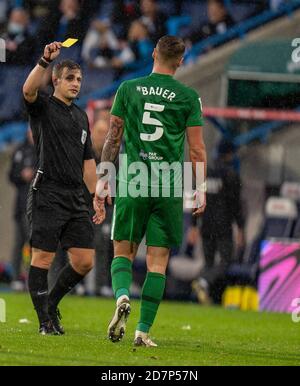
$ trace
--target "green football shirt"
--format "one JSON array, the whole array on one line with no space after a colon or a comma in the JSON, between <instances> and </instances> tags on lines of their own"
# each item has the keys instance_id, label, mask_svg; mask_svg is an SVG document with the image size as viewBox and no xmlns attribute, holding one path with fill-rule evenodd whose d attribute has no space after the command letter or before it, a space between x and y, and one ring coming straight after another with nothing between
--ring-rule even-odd
<instances>
[{"instance_id":1,"label":"green football shirt","mask_svg":"<svg viewBox=\"0 0 300 386\"><path fill-rule=\"evenodd\" d=\"M153 73L148 76L123 82L118 89L110 114L123 118L124 122L125 153L127 157L127 165L122 164L119 174L119 181L133 182L135 176L134 172L142 174L148 181L148 186L156 185L160 186L164 184L160 170L171 171L171 184L176 182L177 177L173 173L172 165L184 162L184 150L185 132L187 127L203 125L201 100L196 91L182 84L171 76L157 73ZM142 170L138 165L142 162Z\"/></svg>"}]
</instances>

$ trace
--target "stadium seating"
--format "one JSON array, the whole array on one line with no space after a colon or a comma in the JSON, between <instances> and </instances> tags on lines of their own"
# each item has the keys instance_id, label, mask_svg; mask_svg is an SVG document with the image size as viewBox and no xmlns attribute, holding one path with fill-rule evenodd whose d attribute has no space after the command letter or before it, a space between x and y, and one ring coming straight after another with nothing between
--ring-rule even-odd
<instances>
[{"instance_id":1,"label":"stadium seating","mask_svg":"<svg viewBox=\"0 0 300 386\"><path fill-rule=\"evenodd\" d=\"M293 200L297 203L297 206L300 202L300 183L296 182L284 182L281 187L280 192L281 197L287 198Z\"/></svg>"},{"instance_id":2,"label":"stadium seating","mask_svg":"<svg viewBox=\"0 0 300 386\"><path fill-rule=\"evenodd\" d=\"M257 3L259 2L241 1L233 1L230 6L229 9L234 19L237 23L242 21L255 14L258 5Z\"/></svg>"},{"instance_id":3,"label":"stadium seating","mask_svg":"<svg viewBox=\"0 0 300 386\"><path fill-rule=\"evenodd\" d=\"M299 214L300 212L300 183L296 182L286 182L282 184L281 188L280 193L282 197L290 199L294 201L297 206L298 212ZM295 222L291 236L294 239L300 239L300 217L298 214L298 218Z\"/></svg>"},{"instance_id":4,"label":"stadium seating","mask_svg":"<svg viewBox=\"0 0 300 386\"><path fill-rule=\"evenodd\" d=\"M300 239L300 218L298 218L295 224L295 227L294 228L292 237L295 239Z\"/></svg>"},{"instance_id":5,"label":"stadium seating","mask_svg":"<svg viewBox=\"0 0 300 386\"><path fill-rule=\"evenodd\" d=\"M239 285L256 287L259 273L259 261L264 240L271 239L283 239L287 242L293 239L300 239L300 218L298 218L298 211L296 203L299 200L300 184L287 182L281 186L281 193L282 197L270 197L265 204L265 219L261 230L250 247L248 252L244 258L244 263L241 264L235 263L230 266L227 272L227 280L229 285L234 286Z\"/></svg>"},{"instance_id":6,"label":"stadium seating","mask_svg":"<svg viewBox=\"0 0 300 386\"><path fill-rule=\"evenodd\" d=\"M174 1L170 0L165 0L163 1L158 1L158 3L160 11L167 15L169 17L174 15L175 10L174 5ZM190 3L189 1L185 1L185 2Z\"/></svg>"},{"instance_id":7,"label":"stadium seating","mask_svg":"<svg viewBox=\"0 0 300 386\"><path fill-rule=\"evenodd\" d=\"M288 238L292 236L293 225L298 214L297 208L295 202L290 199L286 198L276 197L270 197L267 201L265 210L266 214L266 218L264 228L264 239L269 238Z\"/></svg>"},{"instance_id":8,"label":"stadium seating","mask_svg":"<svg viewBox=\"0 0 300 386\"><path fill-rule=\"evenodd\" d=\"M83 77L82 87L81 92L83 95L88 94L99 88L99 87L104 88L111 84L113 81L114 73L109 69L100 69L92 68L94 69L87 68L87 65L83 64L82 67L84 76Z\"/></svg>"},{"instance_id":9,"label":"stadium seating","mask_svg":"<svg viewBox=\"0 0 300 386\"><path fill-rule=\"evenodd\" d=\"M76 62L80 62L81 58L81 45L79 45L77 44L67 49L65 49L61 50L60 56L60 60L65 60L67 59L72 60Z\"/></svg>"},{"instance_id":10,"label":"stadium seating","mask_svg":"<svg viewBox=\"0 0 300 386\"><path fill-rule=\"evenodd\" d=\"M114 2L109 0L103 0L100 5L97 17L101 19L104 19L109 18L109 17L111 13L113 8Z\"/></svg>"},{"instance_id":11,"label":"stadium seating","mask_svg":"<svg viewBox=\"0 0 300 386\"><path fill-rule=\"evenodd\" d=\"M0 122L7 121L15 118L19 118L22 110L22 95L21 90L26 77L30 71L30 67L16 66L8 66L1 63L0 70L0 81L1 85L0 92Z\"/></svg>"},{"instance_id":12,"label":"stadium seating","mask_svg":"<svg viewBox=\"0 0 300 386\"><path fill-rule=\"evenodd\" d=\"M294 182L284 182L280 189L280 193L281 197L270 197L267 202L265 208L265 216L262 227L250 247L245 260L246 260L248 264L253 265L257 264L260 256L262 242L267 239L270 238L300 239L300 183Z\"/></svg>"}]
</instances>

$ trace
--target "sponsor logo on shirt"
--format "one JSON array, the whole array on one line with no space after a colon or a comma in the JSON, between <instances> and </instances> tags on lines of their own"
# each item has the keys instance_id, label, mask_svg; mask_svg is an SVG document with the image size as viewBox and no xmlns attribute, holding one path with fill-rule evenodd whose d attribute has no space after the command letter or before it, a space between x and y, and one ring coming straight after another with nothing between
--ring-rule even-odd
<instances>
[{"instance_id":1,"label":"sponsor logo on shirt","mask_svg":"<svg viewBox=\"0 0 300 386\"><path fill-rule=\"evenodd\" d=\"M151 152L147 153L142 150L141 150L139 154L139 155L145 162L145 160L156 161L160 161L164 158L155 152Z\"/></svg>"}]
</instances>

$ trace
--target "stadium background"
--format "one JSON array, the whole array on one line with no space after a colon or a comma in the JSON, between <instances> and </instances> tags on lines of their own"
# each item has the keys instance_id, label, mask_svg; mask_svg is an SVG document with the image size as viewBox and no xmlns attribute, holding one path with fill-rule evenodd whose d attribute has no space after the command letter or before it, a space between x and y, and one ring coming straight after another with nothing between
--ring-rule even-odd
<instances>
[{"instance_id":1,"label":"stadium background","mask_svg":"<svg viewBox=\"0 0 300 386\"><path fill-rule=\"evenodd\" d=\"M207 2L203 0L189 1L156 1L158 9L166 14L164 32L175 33L192 41L186 56L185 66L176 74L179 80L198 90L205 107L222 107L231 106L249 108L296 109L299 105L299 94L297 87L300 77L300 66L292 61L292 41L300 35L300 1L238 1L232 0L224 1L228 12L235 22L216 33L211 32L198 41L188 38L194 28L208 23ZM219 111L221 117L215 119L216 113L207 111L204 134L210 162L214 159L216 143L224 136L234 141L239 147L238 153L242 181L243 197L247 220L246 225L247 245L243 261L248 262L257 252L253 246L261 232L263 224L268 225L263 236L298 240L300 238L298 225L299 221L297 202L299 193L298 185L291 185L286 188L286 196L294 196L291 203L290 197L265 208L269 196L280 196L284 182L300 183L299 160L299 124L290 120L247 120L240 117L238 110L233 110L234 119L221 118L225 111ZM59 13L59 1L10 1L0 0L0 20L3 39L11 8L24 6L30 13L29 35L32 41L26 56L21 61L0 63L0 263L7 263L10 259L14 232L12 215L15 189L8 183L7 176L11 154L17 143L23 140L26 132L21 99L21 87L24 78L40 54L43 46L52 37L69 37L64 29L51 30ZM146 74L152 71L148 53L144 58L143 53L148 52L153 44L150 37L141 51L135 51L131 61L126 63L120 71L120 66L112 68L111 60L99 68L92 68L82 56L82 45L95 18L106 22L112 15L114 6L123 3L116 1L78 1L79 8L80 42L72 49L62 51L62 56L71 57L82 63L85 79L79 105L88 108L89 116L95 116L95 101L111 99L121 80ZM122 37L122 24L125 18L119 14L117 20L110 22L116 35ZM201 253L200 248L190 270L201 265ZM129 5L137 6L139 2L123 2ZM138 8L133 20L141 16ZM300 297L299 287L294 290ZM174 267L174 272L182 267Z\"/></svg>"}]
</instances>

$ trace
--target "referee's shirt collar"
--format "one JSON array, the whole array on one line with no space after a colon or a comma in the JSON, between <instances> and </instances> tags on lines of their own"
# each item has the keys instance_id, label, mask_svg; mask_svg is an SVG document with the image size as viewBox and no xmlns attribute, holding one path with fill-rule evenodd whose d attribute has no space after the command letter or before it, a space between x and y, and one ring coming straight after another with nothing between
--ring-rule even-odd
<instances>
[{"instance_id":1,"label":"referee's shirt collar","mask_svg":"<svg viewBox=\"0 0 300 386\"><path fill-rule=\"evenodd\" d=\"M53 95L52 94L50 98L56 103L60 105L64 108L69 110L70 109L73 107L73 103L72 101L71 105L68 105Z\"/></svg>"}]
</instances>

